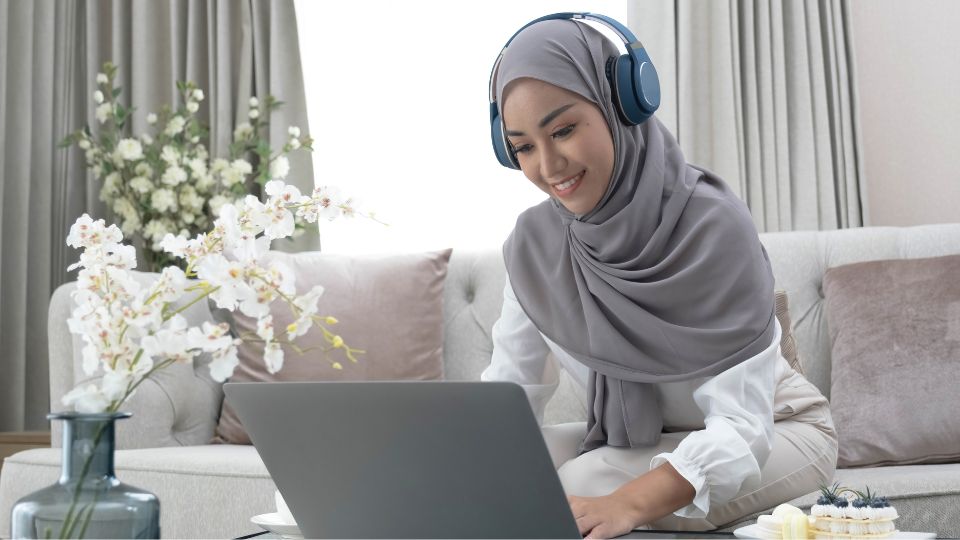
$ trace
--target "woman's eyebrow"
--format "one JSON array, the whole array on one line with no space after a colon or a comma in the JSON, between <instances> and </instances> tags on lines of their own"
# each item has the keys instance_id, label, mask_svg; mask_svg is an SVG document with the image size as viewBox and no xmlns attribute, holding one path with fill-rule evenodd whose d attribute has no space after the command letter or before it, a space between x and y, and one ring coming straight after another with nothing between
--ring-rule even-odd
<instances>
[{"instance_id":1,"label":"woman's eyebrow","mask_svg":"<svg viewBox=\"0 0 960 540\"><path fill-rule=\"evenodd\" d=\"M571 102L570 104L564 105L545 115L538 125L538 127L544 127L558 116L576 104ZM505 133L509 136L521 136L525 134L523 132L507 130Z\"/></svg>"}]
</instances>

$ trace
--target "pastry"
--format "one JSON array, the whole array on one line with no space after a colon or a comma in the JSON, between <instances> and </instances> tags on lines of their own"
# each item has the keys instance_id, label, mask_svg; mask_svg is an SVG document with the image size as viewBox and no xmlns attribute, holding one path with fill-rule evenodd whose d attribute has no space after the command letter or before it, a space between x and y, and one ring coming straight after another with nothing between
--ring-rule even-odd
<instances>
[{"instance_id":1,"label":"pastry","mask_svg":"<svg viewBox=\"0 0 960 540\"><path fill-rule=\"evenodd\" d=\"M842 488L836 483L831 488L821 487L821 496L811 510L813 521L810 533L813 540L840 540L886 538L897 532L894 520L899 517L896 510L885 497L881 497L867 489L863 492ZM857 496L852 500L844 495L845 491Z\"/></svg>"},{"instance_id":2,"label":"pastry","mask_svg":"<svg viewBox=\"0 0 960 540\"><path fill-rule=\"evenodd\" d=\"M787 504L781 504L774 509L771 515L759 515L757 521L758 536L764 540L792 540L796 539L807 540L809 526L812 525L812 518L806 515L800 508Z\"/></svg>"}]
</instances>

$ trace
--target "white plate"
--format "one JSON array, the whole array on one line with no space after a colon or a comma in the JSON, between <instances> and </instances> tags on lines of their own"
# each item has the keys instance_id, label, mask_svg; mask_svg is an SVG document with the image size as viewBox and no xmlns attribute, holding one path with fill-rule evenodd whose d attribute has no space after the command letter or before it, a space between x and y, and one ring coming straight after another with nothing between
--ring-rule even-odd
<instances>
[{"instance_id":1,"label":"white plate","mask_svg":"<svg viewBox=\"0 0 960 540\"><path fill-rule=\"evenodd\" d=\"M251 517L250 521L270 532L278 534L284 538L299 539L303 537L298 527L295 523L291 523L285 522L279 513L274 512Z\"/></svg>"},{"instance_id":2,"label":"white plate","mask_svg":"<svg viewBox=\"0 0 960 540\"><path fill-rule=\"evenodd\" d=\"M894 539L936 539L936 533L901 531L897 531L892 535L885 538ZM733 531L735 537L745 539L760 539L758 526L755 523L747 526L739 528Z\"/></svg>"}]
</instances>

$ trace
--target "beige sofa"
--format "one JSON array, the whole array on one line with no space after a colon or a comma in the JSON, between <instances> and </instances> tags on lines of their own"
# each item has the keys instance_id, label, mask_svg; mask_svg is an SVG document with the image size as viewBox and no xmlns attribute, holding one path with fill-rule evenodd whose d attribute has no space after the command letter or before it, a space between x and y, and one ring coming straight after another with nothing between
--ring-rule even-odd
<instances>
[{"instance_id":1,"label":"beige sofa","mask_svg":"<svg viewBox=\"0 0 960 540\"><path fill-rule=\"evenodd\" d=\"M161 499L161 530L164 537L234 537L258 530L247 518L273 509L274 486L253 447L206 444L212 436L223 394L221 387L209 378L204 365L181 365L160 374L154 382L144 386L127 408L135 416L118 424L117 476L127 483L153 491ZM869 228L819 232L772 233L760 235L772 261L778 287L788 290L791 314L807 377L829 396L830 384L830 346L823 309L821 278L828 267L866 260L925 257L960 253L960 223L902 228ZM445 289L445 377L454 380L476 380L491 356L490 329L498 316L504 282L504 268L499 251L453 253ZM889 496L902 515L898 523L900 530L934 531L943 536L960 537L960 463L838 470L836 480L853 487L866 485ZM0 478L0 535L9 536L10 507L20 496L55 481L59 471L59 449L28 449L5 460ZM70 307L69 293L72 283L58 289L51 300L49 333L51 409L60 410L59 398L80 380L77 341L67 331L66 320ZM583 399L566 374L561 374L560 388L546 409L545 424L585 419ZM211 316L205 306L196 305L188 314L194 321ZM806 508L817 498L811 493L792 502ZM60 446L59 427L54 425L53 445ZM728 531L739 524L727 524Z\"/></svg>"}]
</instances>

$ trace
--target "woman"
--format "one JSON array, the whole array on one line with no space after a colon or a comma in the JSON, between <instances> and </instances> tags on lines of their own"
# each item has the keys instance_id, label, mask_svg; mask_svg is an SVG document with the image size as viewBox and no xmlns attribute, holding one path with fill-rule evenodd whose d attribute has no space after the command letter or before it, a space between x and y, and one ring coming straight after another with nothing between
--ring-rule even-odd
<instances>
[{"instance_id":1,"label":"woman","mask_svg":"<svg viewBox=\"0 0 960 540\"><path fill-rule=\"evenodd\" d=\"M567 19L537 22L521 30L505 48L492 77L491 92L502 119L501 125L512 159L530 181L550 196L546 201L523 212L504 248L507 280L501 317L493 328L493 358L481 379L517 382L525 388L538 417L557 385L554 360L570 373L586 395L587 422L543 427L545 437L582 535L606 538L644 527L689 530L712 530L830 483L836 466L837 442L826 399L787 363L780 351L781 328L774 314L772 269L748 210L719 177L687 164L673 136L654 117L633 126L614 105L607 60L619 56L616 46L587 24Z\"/></svg>"}]
</instances>

